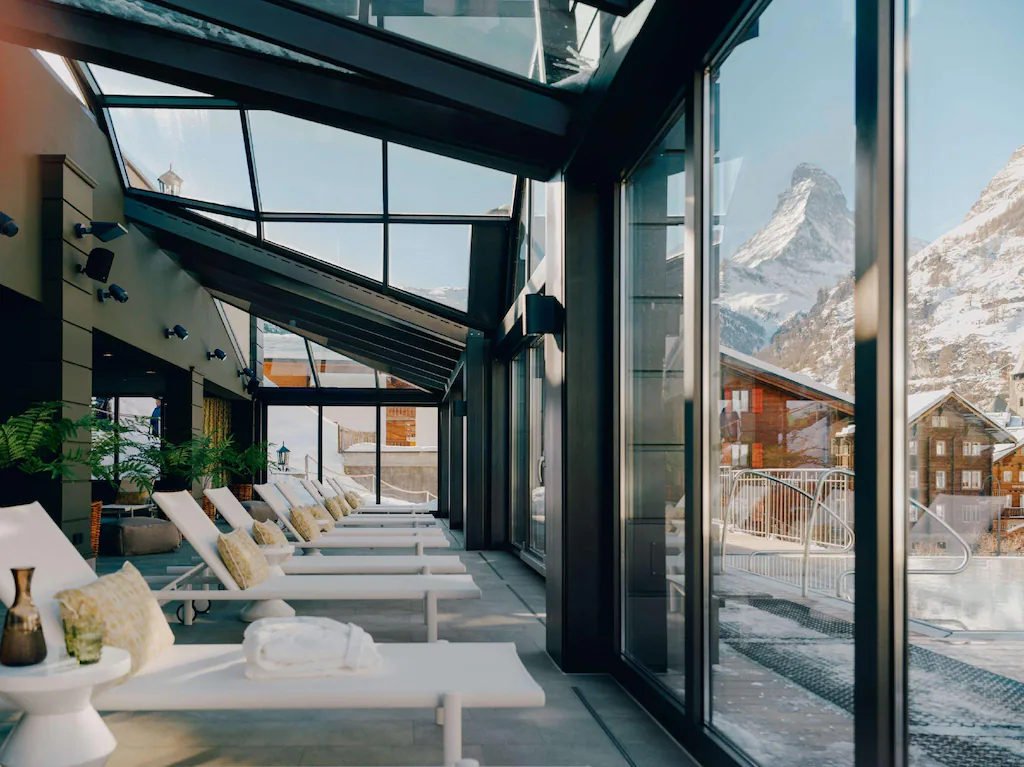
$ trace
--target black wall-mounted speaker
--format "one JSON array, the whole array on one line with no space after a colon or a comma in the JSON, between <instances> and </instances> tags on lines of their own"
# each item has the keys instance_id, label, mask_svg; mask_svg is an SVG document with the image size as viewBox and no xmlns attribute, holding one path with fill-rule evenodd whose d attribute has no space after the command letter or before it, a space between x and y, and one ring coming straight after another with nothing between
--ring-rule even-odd
<instances>
[{"instance_id":1,"label":"black wall-mounted speaker","mask_svg":"<svg viewBox=\"0 0 1024 767\"><path fill-rule=\"evenodd\" d=\"M110 250L98 247L91 250L88 256L86 266L80 270L92 279L103 283L107 283L115 254Z\"/></svg>"},{"instance_id":2,"label":"black wall-mounted speaker","mask_svg":"<svg viewBox=\"0 0 1024 767\"><path fill-rule=\"evenodd\" d=\"M466 416L468 412L468 406L466 400L453 400L451 407L452 416L461 418Z\"/></svg>"},{"instance_id":3,"label":"black wall-mounted speaker","mask_svg":"<svg viewBox=\"0 0 1024 767\"><path fill-rule=\"evenodd\" d=\"M530 294L525 297L524 330L525 335L532 336L551 334L557 334L561 332L561 306L555 297L541 294Z\"/></svg>"}]
</instances>

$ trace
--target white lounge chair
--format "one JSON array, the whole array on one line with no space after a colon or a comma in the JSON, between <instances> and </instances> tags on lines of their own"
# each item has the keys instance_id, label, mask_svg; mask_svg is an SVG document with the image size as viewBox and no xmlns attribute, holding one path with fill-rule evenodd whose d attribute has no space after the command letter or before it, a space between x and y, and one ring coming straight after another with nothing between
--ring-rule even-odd
<instances>
[{"instance_id":1,"label":"white lounge chair","mask_svg":"<svg viewBox=\"0 0 1024 767\"><path fill-rule=\"evenodd\" d=\"M331 557L313 556L291 557L279 564L285 575L362 574L463 574L467 569L458 556L394 555L348 555ZM204 491L222 517L234 528L251 532L254 520L227 487ZM316 547L318 541L312 544L300 542L294 544L296 548Z\"/></svg>"},{"instance_id":2,"label":"white lounge chair","mask_svg":"<svg viewBox=\"0 0 1024 767\"><path fill-rule=\"evenodd\" d=\"M263 680L246 679L242 645L173 645L123 683L97 693L92 704L99 711L398 709L435 709L444 727L444 767L454 767L461 758L463 708L543 707L545 694L519 660L514 643L437 643L433 644L377 644L385 671L366 676ZM32 598L40 611L49 654L47 663L64 657L64 636L55 594L63 589L86 586L98 577L38 503L0 509L0 562L36 567ZM14 598L14 582L9 570L0 569L0 600L10 607ZM96 717L87 733L60 730L59 737L73 741L79 734L94 743L103 720ZM25 736L38 739L55 737L49 727L27 729ZM10 709L10 705L0 697L0 708Z\"/></svg>"},{"instance_id":3,"label":"white lounge chair","mask_svg":"<svg viewBox=\"0 0 1024 767\"><path fill-rule=\"evenodd\" d=\"M388 527L403 528L438 528L439 522L433 515L424 514L397 516L398 515L357 513L344 517L336 522L336 526L342 528ZM317 491L295 485L288 482L277 482L276 485L291 507L307 505L311 502L318 503L322 502ZM303 498L301 490L309 494L309 498ZM436 530L442 534L442 529Z\"/></svg>"},{"instance_id":4,"label":"white lounge chair","mask_svg":"<svg viewBox=\"0 0 1024 767\"><path fill-rule=\"evenodd\" d=\"M307 554L318 555L320 549L365 548L415 548L416 555L422 555L425 548L450 548L451 544L440 529L406 530L387 528L347 528L326 533L305 549ZM290 517L290 507L276 487L270 484L254 484L254 491L266 502L290 535L298 542L304 540L292 524Z\"/></svg>"},{"instance_id":5,"label":"white lounge chair","mask_svg":"<svg viewBox=\"0 0 1024 767\"><path fill-rule=\"evenodd\" d=\"M430 503L384 504L366 503L355 511L358 514L429 514L436 509L436 502ZM327 481L338 493L343 494L349 490L355 491L358 495L363 496L362 491L351 488L346 488L340 480L334 477L326 477Z\"/></svg>"},{"instance_id":6,"label":"white lounge chair","mask_svg":"<svg viewBox=\"0 0 1024 767\"><path fill-rule=\"evenodd\" d=\"M437 642L437 600L480 598L480 590L469 575L298 575L272 574L263 582L243 590L239 588L221 558L217 546L219 530L187 491L153 493L153 500L193 547L211 573L225 589L195 591L195 600L226 601L248 601L249 605L242 611L241 620L251 621L259 618L294 614L287 600L424 600L429 642ZM188 585L188 574L171 585ZM186 605L185 615L187 624L191 607Z\"/></svg>"}]
</instances>

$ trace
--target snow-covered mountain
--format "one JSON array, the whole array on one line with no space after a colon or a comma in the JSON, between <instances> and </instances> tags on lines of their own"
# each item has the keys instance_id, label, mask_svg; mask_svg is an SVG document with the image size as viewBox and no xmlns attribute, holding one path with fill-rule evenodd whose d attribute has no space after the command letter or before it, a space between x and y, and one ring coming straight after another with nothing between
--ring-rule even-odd
<instances>
[{"instance_id":1,"label":"snow-covered mountain","mask_svg":"<svg viewBox=\"0 0 1024 767\"><path fill-rule=\"evenodd\" d=\"M450 307L463 311L467 311L468 305L468 287L456 287L452 286L425 288L404 286L396 284L395 286L408 292Z\"/></svg>"},{"instance_id":2,"label":"snow-covered mountain","mask_svg":"<svg viewBox=\"0 0 1024 767\"><path fill-rule=\"evenodd\" d=\"M835 179L819 167L809 164L800 164L793 173L790 187L781 194L774 212L768 224L746 241L733 256L722 263L719 306L757 323L762 329L762 341L746 348L752 351L759 349L787 322L811 309L819 297L820 291L830 289L852 273L854 256L854 221L841 188ZM723 321L723 343L742 350L744 338L731 338L730 329L738 323Z\"/></svg>"},{"instance_id":3,"label":"snow-covered mountain","mask_svg":"<svg viewBox=\"0 0 1024 767\"><path fill-rule=\"evenodd\" d=\"M910 391L952 388L982 407L1006 389L1004 366L1015 361L1024 343L1024 145L1014 152L1007 165L994 176L960 224L917 252L912 242L908 281L909 303ZM784 324L760 357L846 391L852 391L853 312L851 279L823 291L806 315Z\"/></svg>"}]
</instances>

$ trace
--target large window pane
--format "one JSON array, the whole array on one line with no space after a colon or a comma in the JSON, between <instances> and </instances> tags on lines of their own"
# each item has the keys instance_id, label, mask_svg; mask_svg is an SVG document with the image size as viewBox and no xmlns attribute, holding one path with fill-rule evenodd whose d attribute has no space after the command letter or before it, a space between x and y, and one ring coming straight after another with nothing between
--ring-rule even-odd
<instances>
[{"instance_id":1,"label":"large window pane","mask_svg":"<svg viewBox=\"0 0 1024 767\"><path fill-rule=\"evenodd\" d=\"M271 482L282 480L289 476L296 477L316 476L318 457L318 408L314 406L270 406L267 410L267 439L270 444L269 451L270 456L269 477Z\"/></svg>"},{"instance_id":2,"label":"large window pane","mask_svg":"<svg viewBox=\"0 0 1024 767\"><path fill-rule=\"evenodd\" d=\"M395 144L388 144L388 211L393 214L456 214L469 215L493 213L509 215L514 188L514 177L506 173Z\"/></svg>"},{"instance_id":3,"label":"large window pane","mask_svg":"<svg viewBox=\"0 0 1024 767\"><path fill-rule=\"evenodd\" d=\"M281 387L314 387L315 383L305 343L305 339L281 327L261 319L264 364L264 372L263 385Z\"/></svg>"},{"instance_id":4,"label":"large window pane","mask_svg":"<svg viewBox=\"0 0 1024 767\"><path fill-rule=\"evenodd\" d=\"M377 407L323 407L324 422L323 453L325 479L329 476L342 483L345 488L359 494L371 503L376 502L377 444Z\"/></svg>"},{"instance_id":5,"label":"large window pane","mask_svg":"<svg viewBox=\"0 0 1024 767\"><path fill-rule=\"evenodd\" d=\"M432 407L388 406L381 408L381 503L412 503L437 504L437 409ZM392 388L406 388L392 384Z\"/></svg>"},{"instance_id":6,"label":"large window pane","mask_svg":"<svg viewBox=\"0 0 1024 767\"><path fill-rule=\"evenodd\" d=\"M684 649L682 599L683 588L684 454L684 417L682 383L683 273L682 225L670 217L670 189L682 179L685 162L682 124L674 129L628 181L622 281L623 451L624 555L624 653L658 677L676 697L684 697Z\"/></svg>"},{"instance_id":7,"label":"large window pane","mask_svg":"<svg viewBox=\"0 0 1024 767\"><path fill-rule=\"evenodd\" d=\"M307 222L265 222L264 235L267 240L325 262L379 281L383 279L383 226L378 224Z\"/></svg>"},{"instance_id":8,"label":"large window pane","mask_svg":"<svg viewBox=\"0 0 1024 767\"><path fill-rule=\"evenodd\" d=\"M115 108L109 110L122 155L129 166L129 179L134 187L198 200L251 209L253 205L239 112L228 110Z\"/></svg>"},{"instance_id":9,"label":"large window pane","mask_svg":"<svg viewBox=\"0 0 1024 767\"><path fill-rule=\"evenodd\" d=\"M376 388L376 373L374 369L353 360L343 354L336 352L325 347L311 342L310 346L319 382L321 387L345 388Z\"/></svg>"},{"instance_id":10,"label":"large window pane","mask_svg":"<svg viewBox=\"0 0 1024 767\"><path fill-rule=\"evenodd\" d=\"M383 203L382 141L269 111L250 111L249 116L255 163L259 180L261 209L272 212L344 213L381 213Z\"/></svg>"},{"instance_id":11,"label":"large window pane","mask_svg":"<svg viewBox=\"0 0 1024 767\"><path fill-rule=\"evenodd\" d=\"M471 225L447 225L389 224L389 282L393 286L463 311L468 308L468 296Z\"/></svg>"},{"instance_id":12,"label":"large window pane","mask_svg":"<svg viewBox=\"0 0 1024 767\"><path fill-rule=\"evenodd\" d=\"M717 282L712 309L712 345L720 350L720 365L713 366L719 428L714 430L711 545L712 553L711 625L721 639L713 645L711 724L759 763L814 766L853 764L853 505L854 479L843 463L853 452L853 361L854 15L850 4L833 0L775 0L712 76L712 124L717 128L711 207L715 223L712 256Z\"/></svg>"},{"instance_id":13,"label":"large window pane","mask_svg":"<svg viewBox=\"0 0 1024 767\"><path fill-rule=\"evenodd\" d=\"M1024 675L1018 636L1024 629L1024 499L1024 450L1020 446L1024 393L1021 274L1024 269L1024 102L1018 97L1024 58L1019 35L1024 26L1024 4L998 0L909 2L908 120L907 155L908 441L907 567L911 762L916 765L1024 764L1024 732L1019 703ZM984 76L978 77L977 62L984 62Z\"/></svg>"},{"instance_id":14,"label":"large window pane","mask_svg":"<svg viewBox=\"0 0 1024 767\"><path fill-rule=\"evenodd\" d=\"M89 64L89 68L103 94L107 95L144 96L205 96L205 94L177 86L94 64Z\"/></svg>"}]
</instances>

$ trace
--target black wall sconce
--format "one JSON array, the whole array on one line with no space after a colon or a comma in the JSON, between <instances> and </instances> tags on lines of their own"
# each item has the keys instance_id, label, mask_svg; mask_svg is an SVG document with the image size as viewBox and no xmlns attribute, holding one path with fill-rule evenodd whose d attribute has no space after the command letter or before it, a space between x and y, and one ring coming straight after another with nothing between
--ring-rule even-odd
<instances>
[{"instance_id":1,"label":"black wall sconce","mask_svg":"<svg viewBox=\"0 0 1024 767\"><path fill-rule=\"evenodd\" d=\"M125 303L130 299L127 291L115 284L111 284L108 291L105 292L102 288L97 290L97 297L100 303L104 303L108 299L112 299L119 303Z\"/></svg>"},{"instance_id":2,"label":"black wall sconce","mask_svg":"<svg viewBox=\"0 0 1024 767\"><path fill-rule=\"evenodd\" d=\"M185 341L189 336L188 331L181 325L175 325L173 328L165 329L165 338L169 339L175 337Z\"/></svg>"},{"instance_id":3,"label":"black wall sconce","mask_svg":"<svg viewBox=\"0 0 1024 767\"><path fill-rule=\"evenodd\" d=\"M466 417L468 413L468 405L466 400L453 400L451 407L451 412L454 417L461 418Z\"/></svg>"},{"instance_id":4,"label":"black wall sconce","mask_svg":"<svg viewBox=\"0 0 1024 767\"><path fill-rule=\"evenodd\" d=\"M100 241L106 243L127 234L127 230L122 224L115 222L90 222L89 226L79 223L75 223L75 233L78 238L83 238L87 235L91 235Z\"/></svg>"},{"instance_id":5,"label":"black wall sconce","mask_svg":"<svg viewBox=\"0 0 1024 767\"><path fill-rule=\"evenodd\" d=\"M84 274L92 279L102 283L107 282L115 255L112 251L104 248L95 248L90 251L85 266L78 264L76 271L81 274Z\"/></svg>"},{"instance_id":6,"label":"black wall sconce","mask_svg":"<svg viewBox=\"0 0 1024 767\"><path fill-rule=\"evenodd\" d=\"M206 357L208 361L210 360L217 359L218 361L222 361L226 359L227 355L225 351L221 349L217 348L211 352L207 351Z\"/></svg>"},{"instance_id":7,"label":"black wall sconce","mask_svg":"<svg viewBox=\"0 0 1024 767\"><path fill-rule=\"evenodd\" d=\"M19 232L19 228L13 218L2 212L0 212L0 234L12 238Z\"/></svg>"},{"instance_id":8,"label":"black wall sconce","mask_svg":"<svg viewBox=\"0 0 1024 767\"><path fill-rule=\"evenodd\" d=\"M524 335L529 336L536 336L560 333L562 328L562 308L558 301L555 297L541 294L530 294L525 297L524 326Z\"/></svg>"},{"instance_id":9,"label":"black wall sconce","mask_svg":"<svg viewBox=\"0 0 1024 767\"><path fill-rule=\"evenodd\" d=\"M245 367L238 371L237 372L237 376L242 377L255 378L255 373L250 367Z\"/></svg>"}]
</instances>

